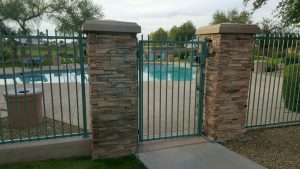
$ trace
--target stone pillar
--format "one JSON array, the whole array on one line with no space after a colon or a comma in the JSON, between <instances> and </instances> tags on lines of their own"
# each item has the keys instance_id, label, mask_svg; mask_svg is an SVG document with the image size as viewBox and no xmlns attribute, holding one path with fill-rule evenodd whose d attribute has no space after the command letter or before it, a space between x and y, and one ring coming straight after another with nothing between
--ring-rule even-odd
<instances>
[{"instance_id":1,"label":"stone pillar","mask_svg":"<svg viewBox=\"0 0 300 169\"><path fill-rule=\"evenodd\" d=\"M137 90L136 49L136 34L141 32L141 28L135 23L123 22L107 20L101 21L88 21L83 24L83 30L87 35L87 52L89 68L89 85L90 109L92 140L92 155L93 159L100 158L106 158L115 157L133 154L136 152L137 144Z\"/></svg>"},{"instance_id":2,"label":"stone pillar","mask_svg":"<svg viewBox=\"0 0 300 169\"><path fill-rule=\"evenodd\" d=\"M223 141L232 139L243 136L245 131L246 113L247 107L248 89L250 77L250 62L253 52L253 35L261 30L255 25L248 25L224 23L200 28L196 32L197 36L202 39L208 39L212 42L211 47L209 50L212 56L207 58L206 63L206 76L205 83L206 87L205 92L205 108L203 116L203 128L205 133L211 138L217 141Z\"/></svg>"}]
</instances>

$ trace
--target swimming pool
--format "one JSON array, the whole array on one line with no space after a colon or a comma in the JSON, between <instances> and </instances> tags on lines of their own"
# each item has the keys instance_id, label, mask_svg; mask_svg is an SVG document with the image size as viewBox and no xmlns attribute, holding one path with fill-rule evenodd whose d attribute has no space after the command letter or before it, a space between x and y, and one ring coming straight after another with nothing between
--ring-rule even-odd
<instances>
[{"instance_id":1,"label":"swimming pool","mask_svg":"<svg viewBox=\"0 0 300 169\"><path fill-rule=\"evenodd\" d=\"M174 68L172 64L165 65L167 64L154 64L150 63L148 68L148 64L144 64L143 67L143 81L147 81L162 80L184 81L190 81L195 79L196 77L196 68L191 68L187 66L187 67L181 65L181 67L177 66L174 66Z\"/></svg>"},{"instance_id":2,"label":"swimming pool","mask_svg":"<svg viewBox=\"0 0 300 169\"><path fill-rule=\"evenodd\" d=\"M6 84L14 84L14 80L18 84L23 84L42 83L60 83L65 83L70 82L68 83L73 83L77 81L77 83L81 83L81 73L79 69L73 69L71 70L59 70L61 71L55 70L43 70L42 73L40 71L36 71L32 74L31 72L21 73L16 73L14 78L13 74L0 75L0 85L5 84L5 78L6 80ZM150 63L148 68L148 64L143 64L143 81L150 81L159 80L188 81L194 80L196 76L195 72L195 68L186 68L183 66L180 67L176 66L173 67L170 63L168 66L165 64L154 64ZM89 77L87 68L85 69L84 74L85 83L88 83L88 79Z\"/></svg>"},{"instance_id":3,"label":"swimming pool","mask_svg":"<svg viewBox=\"0 0 300 169\"><path fill-rule=\"evenodd\" d=\"M42 73L39 71L34 71L33 73L29 72L23 73L17 73L16 72L15 77L11 74L4 76L5 75L0 75L0 84L5 84L5 80L6 80L6 84L14 84L14 80L17 84L32 84L33 82L37 84L42 82L46 84L49 83L59 83L65 83L69 82L70 83L74 82L81 83L81 73L79 69L72 69L70 70L49 70L43 70ZM88 73L87 69L85 69L84 79L86 84L88 81Z\"/></svg>"}]
</instances>

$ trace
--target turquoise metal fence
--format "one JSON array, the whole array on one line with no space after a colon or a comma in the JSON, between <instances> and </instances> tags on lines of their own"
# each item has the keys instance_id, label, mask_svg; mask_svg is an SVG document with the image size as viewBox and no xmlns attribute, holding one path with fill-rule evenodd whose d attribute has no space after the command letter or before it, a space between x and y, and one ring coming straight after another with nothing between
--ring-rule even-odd
<instances>
[{"instance_id":1,"label":"turquoise metal fence","mask_svg":"<svg viewBox=\"0 0 300 169\"><path fill-rule=\"evenodd\" d=\"M138 60L137 65L138 87L139 141L145 141L170 138L195 135L201 135L202 131L202 119L204 92L204 73L205 59L207 52L207 42L198 39L173 41L169 40L149 40L149 35L147 40L141 39L138 44Z\"/></svg>"},{"instance_id":2,"label":"turquoise metal fence","mask_svg":"<svg viewBox=\"0 0 300 169\"><path fill-rule=\"evenodd\" d=\"M252 63L250 81L248 104L248 109L246 127L254 127L274 125L279 125L300 123L300 102L299 98L300 92L300 48L298 47L300 44L300 39L299 34L263 34L254 36L254 54L252 58Z\"/></svg>"},{"instance_id":3,"label":"turquoise metal fence","mask_svg":"<svg viewBox=\"0 0 300 169\"><path fill-rule=\"evenodd\" d=\"M44 34L38 31L34 35L10 34L6 35L0 34L0 94L0 144L55 138L77 136L81 135L87 138L88 134L86 112L88 108L86 105L86 88L85 84L88 78L87 69L85 65L84 48L84 38L81 33L70 35L58 35L56 31L54 36L49 36L47 30Z\"/></svg>"}]
</instances>

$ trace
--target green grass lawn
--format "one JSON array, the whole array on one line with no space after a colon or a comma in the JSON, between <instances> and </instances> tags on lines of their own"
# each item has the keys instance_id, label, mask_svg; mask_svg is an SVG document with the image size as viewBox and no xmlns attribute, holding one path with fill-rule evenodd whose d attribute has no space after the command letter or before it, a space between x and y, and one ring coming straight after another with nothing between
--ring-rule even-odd
<instances>
[{"instance_id":1,"label":"green grass lawn","mask_svg":"<svg viewBox=\"0 0 300 169\"><path fill-rule=\"evenodd\" d=\"M7 165L0 165L0 169L146 169L146 167L134 156L126 156L128 157L123 157L114 159L96 160L92 160L88 157L73 158L60 160L49 160L36 162L28 163L9 164Z\"/></svg>"},{"instance_id":2,"label":"green grass lawn","mask_svg":"<svg viewBox=\"0 0 300 169\"><path fill-rule=\"evenodd\" d=\"M58 55L65 54L69 54L73 55L75 51L75 55L79 55L79 48L76 48L74 51L74 48L69 47L63 48L65 47L57 47L59 48L53 47L50 48L46 47L32 47L31 50L27 47L24 49L26 50L26 54L29 55L31 53L32 56L44 56L50 53L53 55L55 55L60 54ZM22 48L19 47L17 51L18 51L18 55L21 55Z\"/></svg>"}]
</instances>

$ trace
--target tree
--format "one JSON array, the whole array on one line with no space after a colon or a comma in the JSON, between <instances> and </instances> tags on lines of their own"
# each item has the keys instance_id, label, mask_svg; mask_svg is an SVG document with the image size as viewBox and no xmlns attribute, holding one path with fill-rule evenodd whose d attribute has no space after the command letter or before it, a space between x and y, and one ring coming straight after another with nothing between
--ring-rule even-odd
<instances>
[{"instance_id":1,"label":"tree","mask_svg":"<svg viewBox=\"0 0 300 169\"><path fill-rule=\"evenodd\" d=\"M83 23L87 20L97 20L101 19L105 16L104 15L102 11L102 7L95 4L90 0L65 0L64 7L64 9L60 12L58 12L51 16L51 18L57 25L57 29L59 33L64 34L72 34L73 32L77 32L82 29L81 28Z\"/></svg>"},{"instance_id":2,"label":"tree","mask_svg":"<svg viewBox=\"0 0 300 169\"><path fill-rule=\"evenodd\" d=\"M150 33L150 40L167 40L168 36L168 32L163 29L164 28L160 28L154 32Z\"/></svg>"},{"instance_id":3,"label":"tree","mask_svg":"<svg viewBox=\"0 0 300 169\"><path fill-rule=\"evenodd\" d=\"M169 34L171 40L177 40L181 39L182 40L191 40L195 35L196 29L192 22L190 21L188 21L184 23L181 26L177 27L178 26L173 26L170 31Z\"/></svg>"},{"instance_id":4,"label":"tree","mask_svg":"<svg viewBox=\"0 0 300 169\"><path fill-rule=\"evenodd\" d=\"M166 40L169 35L170 40L179 40L179 39L183 41L186 40L191 40L195 35L196 29L194 25L191 21L187 21L178 27L174 25L170 30L169 32L165 30L162 28L160 28L154 32L150 33L150 39L153 40L160 40L158 39Z\"/></svg>"},{"instance_id":5,"label":"tree","mask_svg":"<svg viewBox=\"0 0 300 169\"><path fill-rule=\"evenodd\" d=\"M227 11L225 11L217 10L213 15L213 19L211 23L212 24L229 23L235 23L246 24L250 24L252 23L251 19L251 15L250 12L244 10L240 12L236 9L231 9Z\"/></svg>"},{"instance_id":6,"label":"tree","mask_svg":"<svg viewBox=\"0 0 300 169\"><path fill-rule=\"evenodd\" d=\"M283 25L279 22L271 19L266 18L262 18L264 19L260 22L258 24L260 27L262 31L262 33L266 34L275 33L289 33L294 31L294 28L292 27L287 27Z\"/></svg>"},{"instance_id":7,"label":"tree","mask_svg":"<svg viewBox=\"0 0 300 169\"><path fill-rule=\"evenodd\" d=\"M11 28L6 25L2 22L0 22L0 33L6 35L7 35L11 32L12 33L14 33Z\"/></svg>"},{"instance_id":8,"label":"tree","mask_svg":"<svg viewBox=\"0 0 300 169\"><path fill-rule=\"evenodd\" d=\"M298 0L281 0L274 11L276 14L280 19L284 26L287 26L296 25L300 23L300 1ZM252 2L253 10L253 12L258 9L260 8L267 3L268 0L243 0L245 5L246 5L250 2Z\"/></svg>"},{"instance_id":9,"label":"tree","mask_svg":"<svg viewBox=\"0 0 300 169\"><path fill-rule=\"evenodd\" d=\"M50 0L52 1L46 0L4 0L0 1L0 19L5 23L10 23L17 24L21 30L21 34L26 34L30 33L32 24L38 24L42 20L43 16L48 15L50 15L62 9L63 9L64 5L61 1L57 0Z\"/></svg>"},{"instance_id":10,"label":"tree","mask_svg":"<svg viewBox=\"0 0 300 169\"><path fill-rule=\"evenodd\" d=\"M178 40L179 38L179 28L178 27L174 25L170 30L169 32L169 36L171 40Z\"/></svg>"},{"instance_id":11,"label":"tree","mask_svg":"<svg viewBox=\"0 0 300 169\"><path fill-rule=\"evenodd\" d=\"M191 40L195 35L196 29L192 22L190 21L188 21L184 23L179 27L179 37L180 37L184 40Z\"/></svg>"},{"instance_id":12,"label":"tree","mask_svg":"<svg viewBox=\"0 0 300 169\"><path fill-rule=\"evenodd\" d=\"M74 31L79 31L82 25L85 20L94 19L102 19L103 15L101 6L97 6L90 0L0 0L0 23L2 20L5 24L8 23L12 23L18 25L20 29L22 34L27 34L31 32L33 25L39 24L43 19L50 19L55 22L58 26L57 28L60 33L65 33L70 34Z\"/></svg>"}]
</instances>

